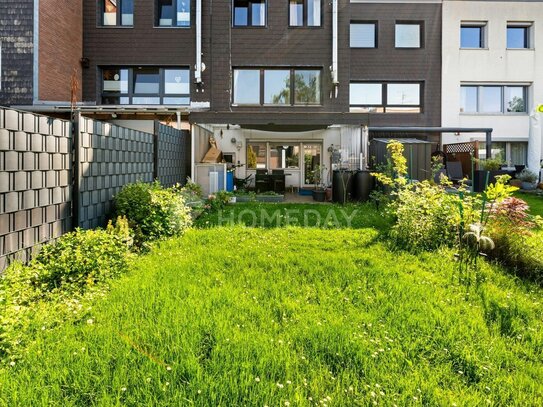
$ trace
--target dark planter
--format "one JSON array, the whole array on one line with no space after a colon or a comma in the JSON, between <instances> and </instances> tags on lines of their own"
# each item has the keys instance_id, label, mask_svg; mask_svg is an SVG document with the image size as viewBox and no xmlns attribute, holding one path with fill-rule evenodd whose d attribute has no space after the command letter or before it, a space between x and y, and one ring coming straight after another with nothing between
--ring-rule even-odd
<instances>
[{"instance_id":1,"label":"dark planter","mask_svg":"<svg viewBox=\"0 0 543 407\"><path fill-rule=\"evenodd\" d=\"M262 202L282 202L284 199L284 195L257 195L256 198L257 201Z\"/></svg>"},{"instance_id":2,"label":"dark planter","mask_svg":"<svg viewBox=\"0 0 543 407\"><path fill-rule=\"evenodd\" d=\"M485 185L487 174L489 172L488 184L496 183L496 176L510 174L510 172L505 170L496 170L492 171L480 170L475 170L474 178L473 183L474 188L474 192L484 192L486 185Z\"/></svg>"},{"instance_id":3,"label":"dark planter","mask_svg":"<svg viewBox=\"0 0 543 407\"><path fill-rule=\"evenodd\" d=\"M326 201L331 201L332 199L332 189L331 187L327 187L325 193L325 197Z\"/></svg>"},{"instance_id":4,"label":"dark planter","mask_svg":"<svg viewBox=\"0 0 543 407\"><path fill-rule=\"evenodd\" d=\"M324 190L316 190L312 191L313 200L319 202L325 202L326 195L326 191Z\"/></svg>"},{"instance_id":5,"label":"dark planter","mask_svg":"<svg viewBox=\"0 0 543 407\"><path fill-rule=\"evenodd\" d=\"M343 171L337 170L333 170L332 187L332 201L338 203L345 203L345 198L350 201L352 192L352 187L353 171L347 170Z\"/></svg>"},{"instance_id":6,"label":"dark planter","mask_svg":"<svg viewBox=\"0 0 543 407\"><path fill-rule=\"evenodd\" d=\"M366 170L359 170L354 173L352 183L352 196L353 200L357 201L364 202L368 201L370 196L371 191L375 188L375 180L370 171Z\"/></svg>"}]
</instances>

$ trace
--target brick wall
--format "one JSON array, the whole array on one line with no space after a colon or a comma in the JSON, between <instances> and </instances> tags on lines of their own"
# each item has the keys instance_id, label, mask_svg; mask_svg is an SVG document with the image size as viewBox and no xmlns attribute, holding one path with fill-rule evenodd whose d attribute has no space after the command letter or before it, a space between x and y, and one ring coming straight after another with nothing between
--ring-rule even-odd
<instances>
[{"instance_id":1,"label":"brick wall","mask_svg":"<svg viewBox=\"0 0 543 407\"><path fill-rule=\"evenodd\" d=\"M2 45L2 64L0 76L1 83L0 92L0 106L19 105L32 105L33 94L33 0L1 0L0 5L0 41Z\"/></svg>"},{"instance_id":2,"label":"brick wall","mask_svg":"<svg viewBox=\"0 0 543 407\"><path fill-rule=\"evenodd\" d=\"M77 93L77 100L81 101L82 95L80 59L83 53L82 0L73 0L65 2L58 2L58 0L40 0L39 5L39 100L44 101L58 101L69 102L71 98L71 77L74 70L79 83L79 89Z\"/></svg>"}]
</instances>

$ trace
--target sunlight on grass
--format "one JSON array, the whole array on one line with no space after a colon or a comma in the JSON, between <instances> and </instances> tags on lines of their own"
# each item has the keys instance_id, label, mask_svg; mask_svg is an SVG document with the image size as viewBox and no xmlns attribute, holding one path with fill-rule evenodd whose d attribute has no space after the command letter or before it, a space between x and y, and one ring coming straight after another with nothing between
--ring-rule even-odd
<instances>
[{"instance_id":1,"label":"sunlight on grass","mask_svg":"<svg viewBox=\"0 0 543 407\"><path fill-rule=\"evenodd\" d=\"M449 251L417 256L392 252L383 244L374 228L342 229L295 228L257 229L238 226L190 230L185 237L158 244L150 255L141 257L128 275L116 282L110 295L92 311L90 323L63 326L57 331L43 333L24 359L12 367L0 368L0 405L105 405L197 405L201 406L370 405L374 402L386 405L543 405L543 326L542 293L540 288L520 282L488 265L483 270L487 280L479 291L469 293L454 281L454 269Z\"/></svg>"}]
</instances>

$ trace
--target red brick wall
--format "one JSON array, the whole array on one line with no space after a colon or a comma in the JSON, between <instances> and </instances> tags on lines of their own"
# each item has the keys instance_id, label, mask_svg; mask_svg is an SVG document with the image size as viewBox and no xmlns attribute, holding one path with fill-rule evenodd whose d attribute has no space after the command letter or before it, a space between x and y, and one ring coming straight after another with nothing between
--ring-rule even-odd
<instances>
[{"instance_id":1,"label":"red brick wall","mask_svg":"<svg viewBox=\"0 0 543 407\"><path fill-rule=\"evenodd\" d=\"M71 98L71 79L74 69L78 83L77 101L81 101L82 97L81 87L81 71L80 60L82 56L83 31L82 26L82 0L63 1L59 0L40 0L39 21L39 101L58 101L69 102Z\"/></svg>"}]
</instances>

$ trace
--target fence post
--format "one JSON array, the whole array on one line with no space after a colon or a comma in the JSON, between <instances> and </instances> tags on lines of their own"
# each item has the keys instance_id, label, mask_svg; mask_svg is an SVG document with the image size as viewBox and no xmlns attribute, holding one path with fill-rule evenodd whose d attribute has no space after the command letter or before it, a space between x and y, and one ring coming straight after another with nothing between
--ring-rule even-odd
<instances>
[{"instance_id":1,"label":"fence post","mask_svg":"<svg viewBox=\"0 0 543 407\"><path fill-rule=\"evenodd\" d=\"M159 141L160 123L158 120L154 120L154 125L153 144L154 148L153 157L153 181L158 179L158 170L159 156L158 158L159 150Z\"/></svg>"},{"instance_id":2,"label":"fence post","mask_svg":"<svg viewBox=\"0 0 543 407\"><path fill-rule=\"evenodd\" d=\"M80 155L81 151L80 120L80 112L78 112L73 114L72 119L72 139L73 143L72 152L73 180L72 197L72 210L73 228L80 227L80 208L79 201L80 203L81 175L81 164Z\"/></svg>"}]
</instances>

